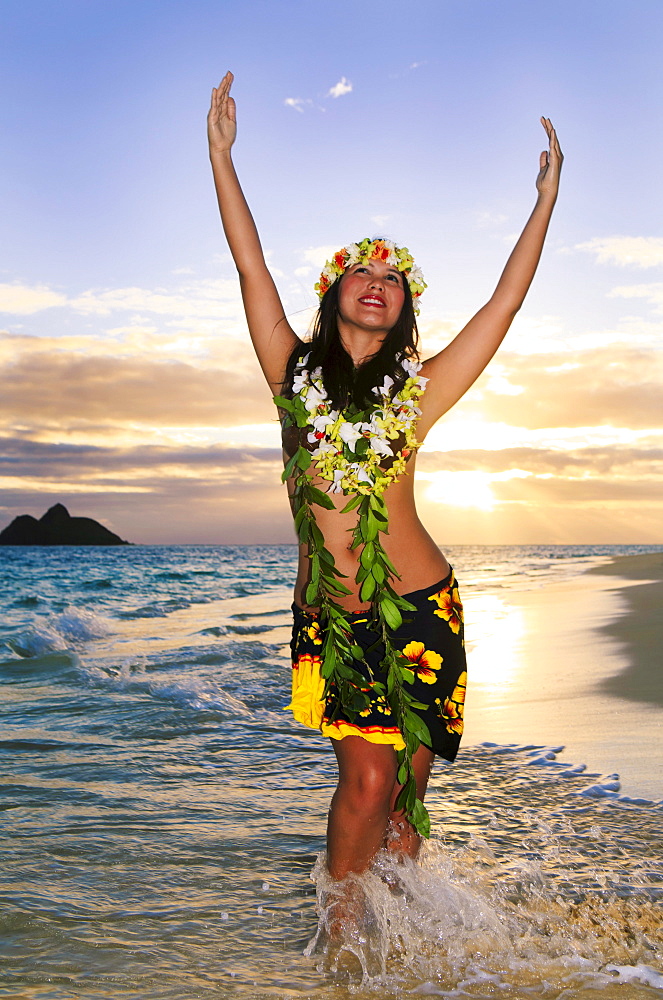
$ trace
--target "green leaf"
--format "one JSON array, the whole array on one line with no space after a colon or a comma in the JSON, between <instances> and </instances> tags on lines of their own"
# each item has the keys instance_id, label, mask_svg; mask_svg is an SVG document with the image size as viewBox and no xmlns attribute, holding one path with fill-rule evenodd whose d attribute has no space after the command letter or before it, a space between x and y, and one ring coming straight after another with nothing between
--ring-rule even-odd
<instances>
[{"instance_id":1,"label":"green leaf","mask_svg":"<svg viewBox=\"0 0 663 1000\"><path fill-rule=\"evenodd\" d=\"M310 485L307 490L309 503L314 503L326 509L333 510L335 506L329 495L314 486Z\"/></svg>"},{"instance_id":2,"label":"green leaf","mask_svg":"<svg viewBox=\"0 0 663 1000\"><path fill-rule=\"evenodd\" d=\"M374 546L371 542L367 542L364 546L360 555L360 565L366 569L370 569L375 557L375 551Z\"/></svg>"},{"instance_id":3,"label":"green leaf","mask_svg":"<svg viewBox=\"0 0 663 1000\"><path fill-rule=\"evenodd\" d=\"M289 477L293 475L296 467L297 451L291 457L286 464L281 478L282 482L286 482Z\"/></svg>"},{"instance_id":4,"label":"green leaf","mask_svg":"<svg viewBox=\"0 0 663 1000\"><path fill-rule=\"evenodd\" d=\"M289 399L283 396L278 395L273 397L273 402L279 407L285 410L291 414L295 412L295 406L291 399Z\"/></svg>"},{"instance_id":5,"label":"green leaf","mask_svg":"<svg viewBox=\"0 0 663 1000\"><path fill-rule=\"evenodd\" d=\"M371 600L376 589L376 583L374 578L369 575L362 584L360 591L360 599L363 601L369 601Z\"/></svg>"},{"instance_id":6,"label":"green leaf","mask_svg":"<svg viewBox=\"0 0 663 1000\"><path fill-rule=\"evenodd\" d=\"M355 494L341 511L341 513L347 513L353 510L360 505L362 498L360 494Z\"/></svg>"},{"instance_id":7,"label":"green leaf","mask_svg":"<svg viewBox=\"0 0 663 1000\"><path fill-rule=\"evenodd\" d=\"M306 587L305 599L307 604L314 607L317 602L318 596L318 587L317 582L312 580Z\"/></svg>"},{"instance_id":8,"label":"green leaf","mask_svg":"<svg viewBox=\"0 0 663 1000\"><path fill-rule=\"evenodd\" d=\"M430 838L430 816L425 806L421 800L416 798L409 818L412 824L420 835L426 838Z\"/></svg>"},{"instance_id":9,"label":"green leaf","mask_svg":"<svg viewBox=\"0 0 663 1000\"><path fill-rule=\"evenodd\" d=\"M407 712L406 716L405 725L408 731L414 735L420 742L425 744L430 747L432 743L429 730L424 721L418 716L411 712Z\"/></svg>"},{"instance_id":10,"label":"green leaf","mask_svg":"<svg viewBox=\"0 0 663 1000\"><path fill-rule=\"evenodd\" d=\"M306 517L307 511L306 505L302 504L297 511L295 515L294 522L295 529L298 530L301 524L302 520Z\"/></svg>"},{"instance_id":11,"label":"green leaf","mask_svg":"<svg viewBox=\"0 0 663 1000\"><path fill-rule=\"evenodd\" d=\"M406 783L408 776L409 771L407 765L404 763L399 766L397 774L397 782L402 785Z\"/></svg>"},{"instance_id":12,"label":"green leaf","mask_svg":"<svg viewBox=\"0 0 663 1000\"><path fill-rule=\"evenodd\" d=\"M367 543L368 542L373 540L377 537L379 530L379 525L372 513L369 511L365 521L362 525L362 533Z\"/></svg>"},{"instance_id":13,"label":"green leaf","mask_svg":"<svg viewBox=\"0 0 663 1000\"><path fill-rule=\"evenodd\" d=\"M312 460L309 451L300 445L295 456L297 465L302 471L306 471L309 467Z\"/></svg>"},{"instance_id":14,"label":"green leaf","mask_svg":"<svg viewBox=\"0 0 663 1000\"><path fill-rule=\"evenodd\" d=\"M321 550L324 549L324 536L314 519L310 524L312 542L315 547L316 553L320 553Z\"/></svg>"},{"instance_id":15,"label":"green leaf","mask_svg":"<svg viewBox=\"0 0 663 1000\"><path fill-rule=\"evenodd\" d=\"M410 684L414 683L415 679L415 675L414 671L408 668L401 668L400 670L402 679Z\"/></svg>"},{"instance_id":16,"label":"green leaf","mask_svg":"<svg viewBox=\"0 0 663 1000\"><path fill-rule=\"evenodd\" d=\"M380 600L379 606L386 623L392 631L398 629L402 623L402 617L396 605L388 598L384 598Z\"/></svg>"},{"instance_id":17,"label":"green leaf","mask_svg":"<svg viewBox=\"0 0 663 1000\"><path fill-rule=\"evenodd\" d=\"M305 518L301 523L298 532L298 536L301 542L305 543L308 541L310 533L310 522Z\"/></svg>"},{"instance_id":18,"label":"green leaf","mask_svg":"<svg viewBox=\"0 0 663 1000\"><path fill-rule=\"evenodd\" d=\"M357 644L352 645L350 650L352 655L355 659L359 660L363 659L363 652L362 647Z\"/></svg>"}]
</instances>

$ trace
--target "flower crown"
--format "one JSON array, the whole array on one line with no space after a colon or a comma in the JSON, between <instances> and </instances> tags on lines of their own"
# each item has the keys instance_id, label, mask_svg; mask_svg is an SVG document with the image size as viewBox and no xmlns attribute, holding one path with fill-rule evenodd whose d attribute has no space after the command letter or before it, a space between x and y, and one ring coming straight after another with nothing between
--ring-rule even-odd
<instances>
[{"instance_id":1,"label":"flower crown","mask_svg":"<svg viewBox=\"0 0 663 1000\"><path fill-rule=\"evenodd\" d=\"M390 240L366 238L360 242L348 245L333 255L332 259L325 264L315 288L321 300L334 282L351 266L377 259L396 268L406 276L412 297L415 313L419 312L418 300L427 286L420 268L414 264L414 260L408 249L398 247Z\"/></svg>"}]
</instances>

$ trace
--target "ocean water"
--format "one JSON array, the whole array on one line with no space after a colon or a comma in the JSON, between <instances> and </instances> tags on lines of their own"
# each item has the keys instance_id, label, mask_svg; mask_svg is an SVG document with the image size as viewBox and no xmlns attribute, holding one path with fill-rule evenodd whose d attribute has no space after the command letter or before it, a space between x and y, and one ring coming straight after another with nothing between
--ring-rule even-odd
<instances>
[{"instance_id":1,"label":"ocean water","mask_svg":"<svg viewBox=\"0 0 663 1000\"><path fill-rule=\"evenodd\" d=\"M40 1000L68 998L154 1000L381 997L596 998L663 998L662 803L622 793L617 775L594 774L555 745L466 745L454 766L437 765L427 799L435 833L415 866L380 857L371 872L340 887L328 884L322 861L327 806L335 784L334 757L322 737L294 723L287 712L289 617L296 551L290 546L130 547L115 548L0 548L0 755L0 996ZM592 564L647 547L457 547L447 550L469 598L572 578Z\"/></svg>"}]
</instances>

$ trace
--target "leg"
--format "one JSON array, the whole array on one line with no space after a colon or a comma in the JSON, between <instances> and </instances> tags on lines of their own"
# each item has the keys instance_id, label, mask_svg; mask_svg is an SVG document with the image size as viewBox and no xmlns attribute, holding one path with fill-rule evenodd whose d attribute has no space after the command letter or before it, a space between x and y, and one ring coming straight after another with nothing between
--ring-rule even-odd
<instances>
[{"instance_id":1,"label":"leg","mask_svg":"<svg viewBox=\"0 0 663 1000\"><path fill-rule=\"evenodd\" d=\"M340 880L351 872L359 873L367 869L371 861L383 844L387 827L397 769L396 754L392 746L371 743L358 736L348 736L340 740L332 740L339 767L339 782L331 803L328 825L328 868L332 878Z\"/></svg>"},{"instance_id":2,"label":"leg","mask_svg":"<svg viewBox=\"0 0 663 1000\"><path fill-rule=\"evenodd\" d=\"M416 858L421 844L421 838L406 818L403 810L395 811L395 802L402 786L396 783L393 788L390 800L389 829L386 846L388 850ZM417 788L417 797L423 801L427 786L434 757L433 752L421 744L413 757L413 763Z\"/></svg>"}]
</instances>

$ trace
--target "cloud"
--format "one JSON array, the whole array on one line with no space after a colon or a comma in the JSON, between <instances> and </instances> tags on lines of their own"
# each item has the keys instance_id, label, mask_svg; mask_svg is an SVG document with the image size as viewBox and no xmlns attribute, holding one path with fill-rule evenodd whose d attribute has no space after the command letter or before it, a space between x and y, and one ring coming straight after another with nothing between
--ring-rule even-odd
<instances>
[{"instance_id":1,"label":"cloud","mask_svg":"<svg viewBox=\"0 0 663 1000\"><path fill-rule=\"evenodd\" d=\"M312 100L299 98L287 98L283 101L285 105L292 108L300 113L304 113L304 108L313 104Z\"/></svg>"},{"instance_id":2,"label":"cloud","mask_svg":"<svg viewBox=\"0 0 663 1000\"><path fill-rule=\"evenodd\" d=\"M642 268L648 268L663 265L663 238L657 237L644 237L612 236L610 237L596 237L589 241L574 245L574 249L589 252L594 254L598 263L612 263L622 266L634 266Z\"/></svg>"},{"instance_id":3,"label":"cloud","mask_svg":"<svg viewBox=\"0 0 663 1000\"><path fill-rule=\"evenodd\" d=\"M168 361L146 357L78 356L62 350L25 354L6 362L0 370L3 386L0 396L0 415L8 421L18 421L65 428L73 422L106 423L109 427L130 423L170 427L213 427L274 421L275 413L268 391L257 372L247 373L214 365L199 367L179 361Z\"/></svg>"},{"instance_id":4,"label":"cloud","mask_svg":"<svg viewBox=\"0 0 663 1000\"><path fill-rule=\"evenodd\" d=\"M641 298L647 300L659 311L663 311L663 282L625 286L619 286L611 290L610 297L634 298Z\"/></svg>"},{"instance_id":5,"label":"cloud","mask_svg":"<svg viewBox=\"0 0 663 1000\"><path fill-rule=\"evenodd\" d=\"M89 289L76 296L66 296L43 285L33 287L17 284L0 285L0 311L16 315L28 315L56 307L61 309L66 307L83 316L107 317L117 313L128 313L138 318L148 315L167 317L168 325L190 326L230 321L236 324L242 322L243 312L240 291L235 279L209 279L188 282L170 290L162 288L147 289L136 286L112 289Z\"/></svg>"},{"instance_id":6,"label":"cloud","mask_svg":"<svg viewBox=\"0 0 663 1000\"><path fill-rule=\"evenodd\" d=\"M66 305L68 301L66 296L49 288L45 285L29 286L16 283L10 284L0 284L0 312L17 315L30 315L43 310Z\"/></svg>"},{"instance_id":7,"label":"cloud","mask_svg":"<svg viewBox=\"0 0 663 1000\"><path fill-rule=\"evenodd\" d=\"M529 429L610 426L621 428L663 428L663 410L661 406L663 379L663 353L644 350L630 350L622 347L618 351L612 348L572 353L528 356L501 354L501 363L508 372L509 387L523 389L519 394L506 394L499 379L492 390L489 372L461 405L471 411L479 409L483 419Z\"/></svg>"},{"instance_id":8,"label":"cloud","mask_svg":"<svg viewBox=\"0 0 663 1000\"><path fill-rule=\"evenodd\" d=\"M353 91L353 85L343 76L328 92L328 96L335 98L337 98Z\"/></svg>"}]
</instances>

